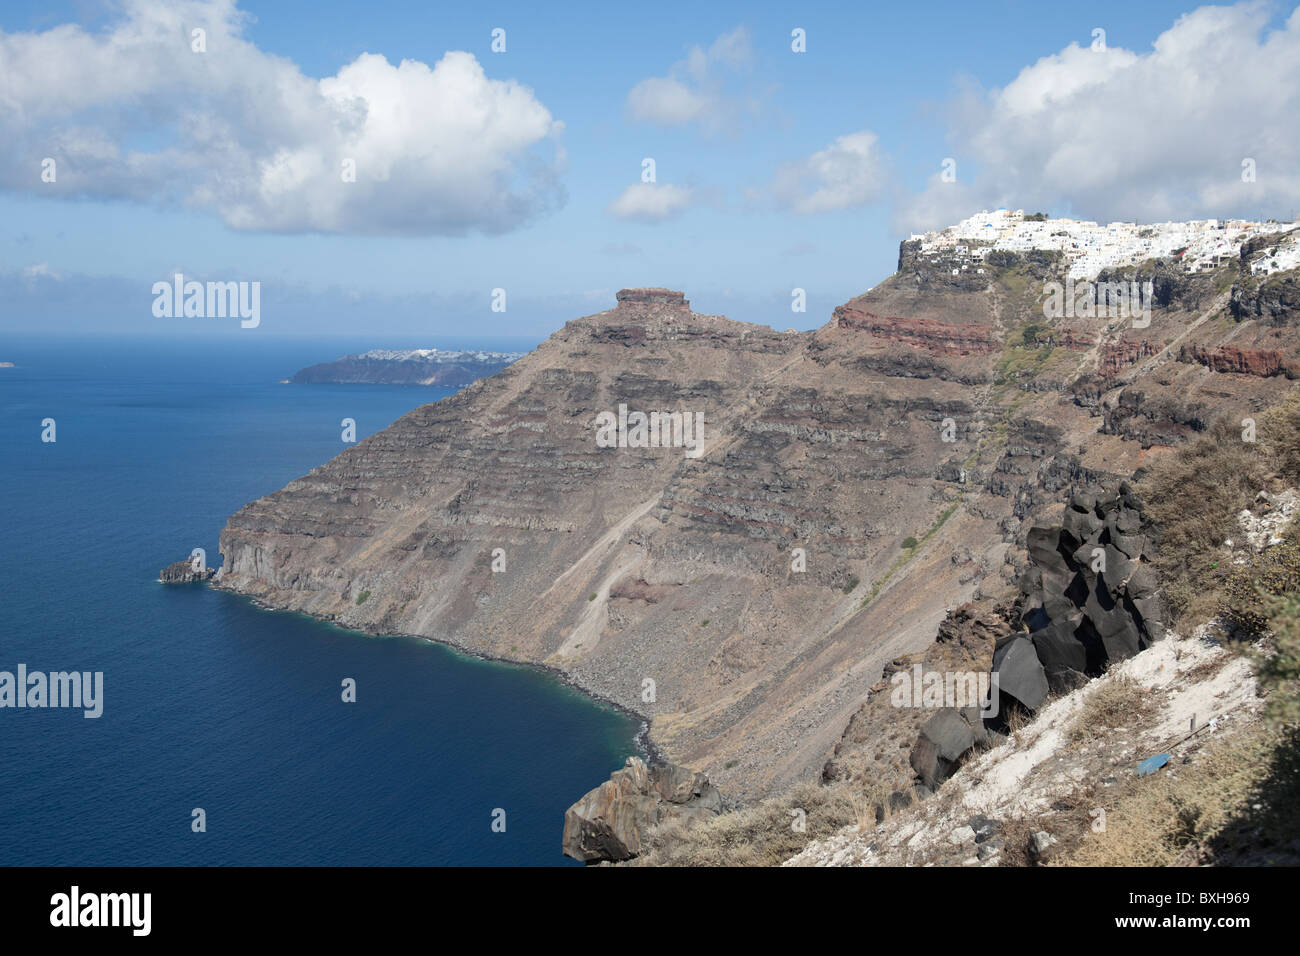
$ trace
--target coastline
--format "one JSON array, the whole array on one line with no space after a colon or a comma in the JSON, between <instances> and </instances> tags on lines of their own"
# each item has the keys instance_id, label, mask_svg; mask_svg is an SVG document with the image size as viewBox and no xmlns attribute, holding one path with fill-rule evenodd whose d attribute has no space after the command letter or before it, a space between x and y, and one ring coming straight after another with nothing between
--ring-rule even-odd
<instances>
[{"instance_id":1,"label":"coastline","mask_svg":"<svg viewBox=\"0 0 1300 956\"><path fill-rule=\"evenodd\" d=\"M401 632L382 632L359 629L342 624L332 618L275 606L259 598L219 584L213 579L202 583L211 589L242 598L261 610L275 613L294 614L368 638L398 637L417 640L446 647L461 655L484 662L522 667L544 673L589 699L637 721L637 730L633 738L633 747L649 766L671 763L650 735L650 718L643 714L601 693L584 686L571 674L555 666L539 662L520 660L485 653L468 647L453 640Z\"/></svg>"}]
</instances>

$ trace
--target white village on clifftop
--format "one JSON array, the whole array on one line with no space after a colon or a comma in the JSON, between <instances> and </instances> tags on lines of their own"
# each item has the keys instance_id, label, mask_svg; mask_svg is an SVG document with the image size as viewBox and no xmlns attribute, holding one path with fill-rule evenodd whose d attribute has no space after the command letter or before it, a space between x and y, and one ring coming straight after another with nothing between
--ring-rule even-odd
<instances>
[{"instance_id":1,"label":"white village on clifftop","mask_svg":"<svg viewBox=\"0 0 1300 956\"><path fill-rule=\"evenodd\" d=\"M1239 257L1243 244L1256 237L1278 234L1278 244L1267 244L1252 254L1251 272L1264 275L1300 266L1300 251L1295 222L1228 220L1206 220L1142 224L1115 221L1105 226L1091 221L1026 217L1023 210L1000 209L980 213L941 231L910 235L910 241L920 241L920 253L962 263L952 274L969 269L981 270L989 251L1058 250L1070 264L1068 276L1091 281L1105 268L1132 266L1152 258L1177 259L1189 273L1210 269Z\"/></svg>"}]
</instances>

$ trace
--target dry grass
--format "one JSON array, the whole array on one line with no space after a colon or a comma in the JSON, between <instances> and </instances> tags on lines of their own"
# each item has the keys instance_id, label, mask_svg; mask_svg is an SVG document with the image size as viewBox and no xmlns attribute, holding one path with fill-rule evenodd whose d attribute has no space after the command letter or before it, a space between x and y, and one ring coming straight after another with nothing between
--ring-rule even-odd
<instances>
[{"instance_id":1,"label":"dry grass","mask_svg":"<svg viewBox=\"0 0 1300 956\"><path fill-rule=\"evenodd\" d=\"M1145 503L1147 514L1161 527L1161 541L1155 560L1171 610L1182 628L1208 620L1216 611L1227 571L1219 565L1223 557L1222 542L1237 533L1235 516L1250 503L1263 484L1268 468L1260 445L1242 442L1239 425L1220 419L1200 439L1176 453L1157 460L1137 488Z\"/></svg>"},{"instance_id":2,"label":"dry grass","mask_svg":"<svg viewBox=\"0 0 1300 956\"><path fill-rule=\"evenodd\" d=\"M1106 812L1106 831L1089 833L1055 863L1088 866L1166 866L1185 858L1189 849L1211 848L1219 863L1233 863L1235 855L1256 851L1264 845L1258 827L1245 827L1248 834L1242 841L1231 836L1242 820L1255 813L1256 802L1277 772L1283 736L1257 725L1241 732L1203 745L1190 763L1174 762L1167 770L1146 777L1128 776L1112 790L1096 795ZM1294 781L1282 783L1290 788L1290 799L1271 800L1269 810L1277 815L1271 825L1283 836L1297 833Z\"/></svg>"},{"instance_id":3,"label":"dry grass","mask_svg":"<svg viewBox=\"0 0 1300 956\"><path fill-rule=\"evenodd\" d=\"M888 793L884 786L842 781L827 785L803 783L784 795L761 802L689 828L672 822L655 829L649 836L649 851L626 865L677 866L777 866L806 847L811 841L828 838L847 826L858 826L868 833L876 826L876 806L888 807ZM804 810L804 833L794 829L795 809Z\"/></svg>"},{"instance_id":4,"label":"dry grass","mask_svg":"<svg viewBox=\"0 0 1300 956\"><path fill-rule=\"evenodd\" d=\"M1202 437L1171 455L1158 459L1137 485L1149 515L1161 528L1160 546L1155 561L1176 626L1185 631L1212 618L1222 600L1230 569L1223 566L1222 541L1240 536L1235 516L1250 505L1258 491L1270 485L1300 484L1300 392L1293 390L1287 398L1259 417L1256 442L1243 441L1241 421L1225 417L1215 421Z\"/></svg>"},{"instance_id":5,"label":"dry grass","mask_svg":"<svg viewBox=\"0 0 1300 956\"><path fill-rule=\"evenodd\" d=\"M1152 698L1138 683L1126 675L1116 675L1089 688L1082 706L1067 732L1067 738L1073 745L1107 737L1117 730L1150 722L1160 710L1160 703Z\"/></svg>"}]
</instances>

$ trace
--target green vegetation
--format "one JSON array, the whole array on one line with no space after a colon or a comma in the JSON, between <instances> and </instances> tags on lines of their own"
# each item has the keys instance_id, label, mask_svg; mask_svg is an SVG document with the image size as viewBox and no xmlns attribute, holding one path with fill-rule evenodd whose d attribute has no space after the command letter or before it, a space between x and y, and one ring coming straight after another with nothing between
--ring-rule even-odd
<instances>
[{"instance_id":1,"label":"green vegetation","mask_svg":"<svg viewBox=\"0 0 1300 956\"><path fill-rule=\"evenodd\" d=\"M1025 377L1032 378L1038 374L1057 352L1056 348L1048 349L1031 346L1011 346L1003 349L996 364L995 386L1005 386Z\"/></svg>"},{"instance_id":2,"label":"green vegetation","mask_svg":"<svg viewBox=\"0 0 1300 956\"><path fill-rule=\"evenodd\" d=\"M363 590L357 598L355 602L356 606L359 606L365 603L371 595L371 590Z\"/></svg>"},{"instance_id":3,"label":"green vegetation","mask_svg":"<svg viewBox=\"0 0 1300 956\"><path fill-rule=\"evenodd\" d=\"M1285 597L1273 597L1267 601L1271 629L1275 646L1272 654L1259 664L1258 673L1261 688L1268 696L1267 715L1271 724L1276 728L1300 725L1300 595L1291 594Z\"/></svg>"},{"instance_id":4,"label":"green vegetation","mask_svg":"<svg viewBox=\"0 0 1300 956\"><path fill-rule=\"evenodd\" d=\"M857 588L860 583L860 579L856 576L850 576L842 588L843 594L848 594Z\"/></svg>"},{"instance_id":5,"label":"green vegetation","mask_svg":"<svg viewBox=\"0 0 1300 956\"><path fill-rule=\"evenodd\" d=\"M915 549L918 545L918 541L915 537L907 536L902 543L902 548L909 550Z\"/></svg>"}]
</instances>

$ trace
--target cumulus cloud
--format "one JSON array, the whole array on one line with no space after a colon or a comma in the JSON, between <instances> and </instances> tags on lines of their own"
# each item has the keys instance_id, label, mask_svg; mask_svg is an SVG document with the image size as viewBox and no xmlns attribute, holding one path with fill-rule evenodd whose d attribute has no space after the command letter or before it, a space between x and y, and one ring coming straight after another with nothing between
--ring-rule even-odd
<instances>
[{"instance_id":1,"label":"cumulus cloud","mask_svg":"<svg viewBox=\"0 0 1300 956\"><path fill-rule=\"evenodd\" d=\"M638 83L627 95L627 108L631 119L666 127L696 123L713 132L735 124L743 114L758 112L760 97L745 88L737 89L735 81L746 76L752 67L753 53L750 30L742 26L718 37L707 50L695 45L685 58L672 66L667 76L647 78Z\"/></svg>"},{"instance_id":2,"label":"cumulus cloud","mask_svg":"<svg viewBox=\"0 0 1300 956\"><path fill-rule=\"evenodd\" d=\"M865 205L880 198L887 182L886 164L877 136L873 132L864 130L839 137L828 146L798 162L785 165L778 172L769 190L777 202L803 216Z\"/></svg>"},{"instance_id":3,"label":"cumulus cloud","mask_svg":"<svg viewBox=\"0 0 1300 956\"><path fill-rule=\"evenodd\" d=\"M245 18L232 0L176 2L129 0L113 27L95 34L69 24L38 33L0 33L0 138L8 146L0 157L0 188L36 193L181 205L212 213L239 230L409 235L507 231L564 202L562 127L529 88L511 80L491 80L470 52L448 52L432 66L412 59L393 65L380 55L365 53L330 77L314 80L286 59L266 53L242 37ZM192 50L194 29L205 30L206 53ZM41 180L45 158L54 159L54 182Z\"/></svg>"},{"instance_id":4,"label":"cumulus cloud","mask_svg":"<svg viewBox=\"0 0 1300 956\"><path fill-rule=\"evenodd\" d=\"M1070 208L1074 215L1099 220L1158 220L1255 215L1289 218L1300 204L1300 26L1300 10L1294 11L1281 27L1269 29L1269 7L1252 3L1229 7L1203 7L1178 19L1146 52L1072 45L1025 68L1004 88L977 92L953 105L952 156L958 160L957 183L934 179L922 194L902 204L895 219L900 232L948 224L984 208L1003 206L1031 209ZM1243 181L1243 163L1253 160L1255 181Z\"/></svg>"},{"instance_id":5,"label":"cumulus cloud","mask_svg":"<svg viewBox=\"0 0 1300 956\"><path fill-rule=\"evenodd\" d=\"M616 218L646 222L661 222L678 216L690 206L695 192L688 187L671 184L636 183L627 187L608 207L607 212Z\"/></svg>"}]
</instances>

